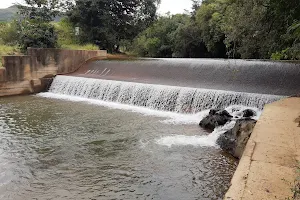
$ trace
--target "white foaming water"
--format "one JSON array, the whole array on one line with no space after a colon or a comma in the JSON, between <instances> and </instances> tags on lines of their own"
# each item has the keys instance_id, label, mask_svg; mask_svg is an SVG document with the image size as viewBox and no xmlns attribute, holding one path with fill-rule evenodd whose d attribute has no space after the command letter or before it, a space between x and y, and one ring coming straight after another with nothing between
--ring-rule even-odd
<instances>
[{"instance_id":1,"label":"white foaming water","mask_svg":"<svg viewBox=\"0 0 300 200\"><path fill-rule=\"evenodd\" d=\"M166 146L170 148L174 145L175 146L184 146L188 145L206 147L215 147L217 146L216 142L219 136L228 130L233 128L236 122L235 121L231 121L231 122L226 124L226 125L219 127L216 128L211 134L203 136L192 136L178 135L166 136L156 140L157 144Z\"/></svg>"},{"instance_id":2,"label":"white foaming water","mask_svg":"<svg viewBox=\"0 0 300 200\"><path fill-rule=\"evenodd\" d=\"M264 105L283 98L282 96L233 92L229 91L209 90L203 89L158 85L106 80L94 79L78 77L64 76L57 76L54 80L48 93L42 93L37 96L80 102L84 102L116 109L121 109L144 114L166 118L161 122L176 124L198 124L208 113L211 108L224 108L236 119L241 118L243 110L250 108L256 111L255 119L258 119ZM218 127L210 134L206 136L196 136L172 135L160 138L154 141L159 145L163 145L168 147L185 145L202 146L216 146L216 141L221 134L234 127L236 121L232 121L224 126Z\"/></svg>"},{"instance_id":3,"label":"white foaming water","mask_svg":"<svg viewBox=\"0 0 300 200\"><path fill-rule=\"evenodd\" d=\"M148 108L155 110L169 111L179 113L197 113L197 112L213 108L225 108L232 105L240 105L262 109L264 105L280 99L283 96L245 93L226 91L191 88L171 86L147 84L127 82L107 80L95 79L78 77L64 76L57 76L54 80L49 91L53 93L68 95L91 99L102 100L106 102L112 102Z\"/></svg>"},{"instance_id":4,"label":"white foaming water","mask_svg":"<svg viewBox=\"0 0 300 200\"><path fill-rule=\"evenodd\" d=\"M164 118L168 118L164 120L162 120L163 123L176 124L192 124L199 123L200 120L208 114L209 110L207 110L194 114L187 114L171 112L155 110L144 107L141 107L123 104L112 102L108 102L100 100L91 99L67 95L57 94L49 92L45 93L40 93L36 95L38 96L48 98L66 100L76 102L83 102L95 105L103 106L109 108L126 110L143 114L147 116L155 116Z\"/></svg>"}]
</instances>

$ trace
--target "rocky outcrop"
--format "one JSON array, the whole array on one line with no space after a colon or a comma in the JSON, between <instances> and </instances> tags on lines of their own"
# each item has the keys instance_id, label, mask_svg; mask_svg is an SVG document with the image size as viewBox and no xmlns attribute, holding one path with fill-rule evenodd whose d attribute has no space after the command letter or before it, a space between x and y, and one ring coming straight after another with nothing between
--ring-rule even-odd
<instances>
[{"instance_id":1,"label":"rocky outcrop","mask_svg":"<svg viewBox=\"0 0 300 200\"><path fill-rule=\"evenodd\" d=\"M252 133L256 123L256 120L250 119L238 119L236 123L233 129L232 129L228 131L223 134L218 138L217 143L221 148L229 153L233 156L240 159L244 151L246 145Z\"/></svg>"},{"instance_id":2,"label":"rocky outcrop","mask_svg":"<svg viewBox=\"0 0 300 200\"><path fill-rule=\"evenodd\" d=\"M217 143L223 150L227 152L233 156L240 159L244 151L246 145L253 131L254 127L257 121L251 118L257 117L256 111L249 109L238 109L230 110L231 113L225 110L218 110L212 109L207 116L200 121L199 125L203 128L210 131L214 131L216 127L224 125L232 121L236 121L235 126L231 129L227 131L218 138Z\"/></svg>"},{"instance_id":3,"label":"rocky outcrop","mask_svg":"<svg viewBox=\"0 0 300 200\"><path fill-rule=\"evenodd\" d=\"M232 119L232 116L225 110L216 110L212 109L211 111L210 109L209 115L202 119L199 124L202 128L212 131L218 126L220 126L224 125Z\"/></svg>"}]
</instances>

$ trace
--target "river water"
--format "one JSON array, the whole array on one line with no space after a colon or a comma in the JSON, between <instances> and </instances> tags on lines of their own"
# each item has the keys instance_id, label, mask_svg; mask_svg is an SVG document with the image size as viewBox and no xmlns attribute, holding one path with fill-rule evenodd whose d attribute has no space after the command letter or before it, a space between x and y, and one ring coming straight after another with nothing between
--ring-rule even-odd
<instances>
[{"instance_id":1,"label":"river water","mask_svg":"<svg viewBox=\"0 0 300 200\"><path fill-rule=\"evenodd\" d=\"M103 106L80 101L68 101L37 96L27 96L25 97L13 97L0 99L0 199L11 200L37 199L41 200L72 199L161 199L165 200L172 199L201 199L221 199L229 187L231 178L236 167L237 162L210 143L206 132L200 129L196 123L186 123L191 116L185 115L177 115L178 120L170 120L167 112L165 115L143 114L133 109L115 109L117 106Z\"/></svg>"}]
</instances>

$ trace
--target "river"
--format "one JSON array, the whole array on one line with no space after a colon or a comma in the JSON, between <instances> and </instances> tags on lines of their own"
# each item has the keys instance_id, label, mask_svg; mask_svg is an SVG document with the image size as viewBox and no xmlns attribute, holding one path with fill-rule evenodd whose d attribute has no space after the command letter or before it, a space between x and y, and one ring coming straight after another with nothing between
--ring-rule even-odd
<instances>
[{"instance_id":1,"label":"river","mask_svg":"<svg viewBox=\"0 0 300 200\"><path fill-rule=\"evenodd\" d=\"M202 199L221 199L229 187L231 178L235 170L237 162L214 145L204 141L208 134L195 123L187 123L183 118L190 119L191 115L177 115L178 121L169 119L172 114L158 115L142 112L132 109L119 109L115 106L106 106L79 101L70 101L33 96L25 96L21 97L0 98L0 199L11 200L37 199L41 200L78 199L171 199Z\"/></svg>"}]
</instances>

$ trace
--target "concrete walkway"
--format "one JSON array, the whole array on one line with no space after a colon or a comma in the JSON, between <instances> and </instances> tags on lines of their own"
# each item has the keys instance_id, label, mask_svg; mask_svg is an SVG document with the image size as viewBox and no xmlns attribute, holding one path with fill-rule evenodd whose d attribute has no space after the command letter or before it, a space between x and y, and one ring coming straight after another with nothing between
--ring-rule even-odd
<instances>
[{"instance_id":1,"label":"concrete walkway","mask_svg":"<svg viewBox=\"0 0 300 200\"><path fill-rule=\"evenodd\" d=\"M292 196L291 187L292 189L296 176L296 168L299 163L300 159L300 98L289 98L267 105L264 110L262 115L257 124L246 147L245 151L240 161L237 169L232 180L232 184L224 199L227 200L271 200L280 199L284 200Z\"/></svg>"}]
</instances>

